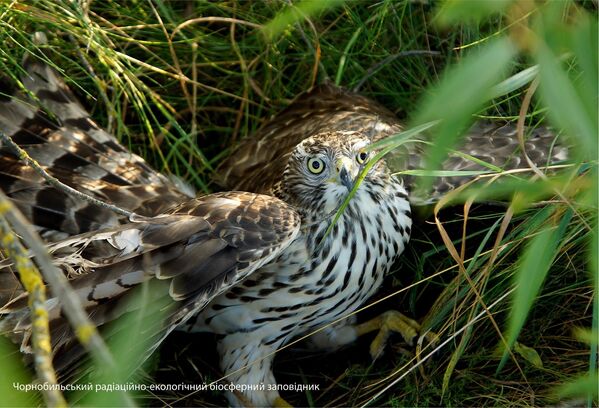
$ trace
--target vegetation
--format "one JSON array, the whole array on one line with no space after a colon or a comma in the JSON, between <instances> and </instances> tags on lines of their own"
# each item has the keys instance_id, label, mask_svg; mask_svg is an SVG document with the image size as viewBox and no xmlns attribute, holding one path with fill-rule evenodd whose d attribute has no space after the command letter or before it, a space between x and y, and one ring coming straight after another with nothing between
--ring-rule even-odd
<instances>
[{"instance_id":1,"label":"vegetation","mask_svg":"<svg viewBox=\"0 0 599 408\"><path fill-rule=\"evenodd\" d=\"M417 359L394 338L390 350L376 362L369 361L367 338L348 350L325 356L302 352L300 342L281 352L274 367L281 383L319 383L321 392L283 394L292 404L316 406L373 405L398 406L538 406L564 402L591 405L597 403L598 276L597 193L597 11L595 2L474 1L454 0L439 4L413 1L347 2L232 1L219 3L184 1L40 1L0 2L0 71L18 81L21 57L28 52L45 59L61 73L99 123L160 170L184 178L203 192L213 191L214 168L242 138L250 135L298 94L324 79L361 92L384 104L406 122L408 129L430 125L429 169L433 169L475 119L518 121L531 127L551 123L573 149L571 162L545 177L534 172L489 175L423 213L423 220L414 233L411 245L378 298L357 316L364 318L391 307L423 319L425 326L441 335L435 353L424 345ZM159 360L135 379L149 383L206 383L220 378L213 349L198 345L210 338L176 334L163 346ZM135 396L137 404L218 405L225 403L220 393L162 392ZM8 404L32 401L12 390L4 359L0 377L1 396L14 395ZM49 33L49 47L43 52L30 38L37 29ZM487 205L496 197L509 197L507 206ZM19 364L12 357L10 372L26 378L27 372L17 373ZM387 143L403 143L397 136ZM422 177L421 189L431 177Z\"/></svg>"}]
</instances>

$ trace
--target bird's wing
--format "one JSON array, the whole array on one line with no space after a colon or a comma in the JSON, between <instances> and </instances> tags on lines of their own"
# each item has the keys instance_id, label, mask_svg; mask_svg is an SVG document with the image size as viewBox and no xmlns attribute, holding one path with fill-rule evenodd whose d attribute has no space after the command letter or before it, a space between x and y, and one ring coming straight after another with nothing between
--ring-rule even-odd
<instances>
[{"instance_id":1,"label":"bird's wing","mask_svg":"<svg viewBox=\"0 0 599 408\"><path fill-rule=\"evenodd\" d=\"M297 144L306 138L323 131L359 131L372 140L376 141L400 132L402 128L399 120L388 110L373 100L329 84L324 84L300 96L284 110L269 121L254 135L243 140L229 158L220 166L220 173L224 174L223 185L230 188L266 193L280 177L284 170L287 156ZM456 151L506 170L529 167L521 151L514 124L487 122L477 122L456 147ZM534 129L526 128L526 152L536 166L541 167L564 160L568 157L568 149L556 141L556 134L545 126ZM412 204L425 204L435 202L444 194L472 180L473 175L464 175L435 178L429 191L421 192L416 189L418 178L413 176L403 176ZM405 170L424 169L426 149L423 144L416 142L404 144L387 156L387 162L391 170L400 173ZM439 170L458 171L462 170L481 171L489 168L460 154L451 154L441 165ZM426 134L418 138L426 140Z\"/></svg>"},{"instance_id":2,"label":"bird's wing","mask_svg":"<svg viewBox=\"0 0 599 408\"><path fill-rule=\"evenodd\" d=\"M293 208L273 197L241 192L227 192L209 195L189 201L170 214L149 218L143 218L112 228L69 238L51 245L50 250L57 264L68 277L82 304L90 313L91 321L100 326L130 311L129 296L123 296L145 282L153 285L153 303L158 302L167 313L147 328L148 336L156 336L155 345L174 328L202 308L211 300L274 258L289 245L299 232L300 218ZM0 270L0 332L7 333L27 351L30 330L29 313L26 296L9 264ZM50 298L46 304L51 322L53 346L59 349L70 344L73 339L72 331L60 313L60 299ZM75 354L62 353L67 365Z\"/></svg>"},{"instance_id":3,"label":"bird's wing","mask_svg":"<svg viewBox=\"0 0 599 408\"><path fill-rule=\"evenodd\" d=\"M16 82L6 77L0 77L0 131L9 136L54 177L76 189L123 208L144 215L156 215L177 203L190 199L167 178L151 169L141 157L131 153L112 136L97 125L56 72L44 62L33 56L28 56L22 65L25 71L21 81L22 87ZM56 190L48 184L28 166L19 160L7 146L0 146L0 188L11 198L30 221L42 230L62 232L62 236L82 233L118 224L122 219L110 211L93 205Z\"/></svg>"},{"instance_id":4,"label":"bird's wing","mask_svg":"<svg viewBox=\"0 0 599 408\"><path fill-rule=\"evenodd\" d=\"M221 165L218 172L223 177L219 181L225 188L259 192L269 192L271 188L279 179L285 167L288 155L303 140L320 132L349 131L360 131L366 136L376 140L399 132L401 128L398 119L388 110L374 101L330 84L323 84L299 96L284 110L271 119L255 134L241 141L228 158Z\"/></svg>"},{"instance_id":5,"label":"bird's wing","mask_svg":"<svg viewBox=\"0 0 599 408\"><path fill-rule=\"evenodd\" d=\"M470 172L475 171L490 172L490 168L480 163L482 162L503 170L525 169L530 167L521 148L517 135L517 129L515 123L504 123L485 121L479 121L472 126L455 148L455 153L450 153L445 161L440 165L440 170L454 172L455 175L436 177L430 190L424 195L417 187L418 177L410 176L403 177L407 189L411 192L410 197L411 203L417 205L434 203L443 195L472 180L474 176L467 173L461 175L456 172L464 171ZM568 147L560 142L555 132L548 128L542 126L535 128L525 128L525 141L524 148L526 153L534 165L541 168L567 160L569 156ZM404 169L416 170L425 168L425 152L402 157L402 165L393 164L393 159L403 152L392 153L388 161L391 169L400 172ZM472 160L470 156L477 160Z\"/></svg>"}]
</instances>

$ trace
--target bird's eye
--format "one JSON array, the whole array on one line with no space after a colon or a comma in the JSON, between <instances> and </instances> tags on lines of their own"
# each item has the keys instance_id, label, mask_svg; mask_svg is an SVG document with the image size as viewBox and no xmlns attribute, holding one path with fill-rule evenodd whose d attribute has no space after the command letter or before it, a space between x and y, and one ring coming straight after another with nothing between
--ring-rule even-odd
<instances>
[{"instance_id":1,"label":"bird's eye","mask_svg":"<svg viewBox=\"0 0 599 408\"><path fill-rule=\"evenodd\" d=\"M318 158L310 158L307 163L308 168L310 172L314 174L318 174L322 173L325 168L325 164L322 159Z\"/></svg>"},{"instance_id":2,"label":"bird's eye","mask_svg":"<svg viewBox=\"0 0 599 408\"><path fill-rule=\"evenodd\" d=\"M356 159L359 164L364 164L368 158L369 156L368 152L363 150L363 151L358 152L357 156L356 154Z\"/></svg>"}]
</instances>

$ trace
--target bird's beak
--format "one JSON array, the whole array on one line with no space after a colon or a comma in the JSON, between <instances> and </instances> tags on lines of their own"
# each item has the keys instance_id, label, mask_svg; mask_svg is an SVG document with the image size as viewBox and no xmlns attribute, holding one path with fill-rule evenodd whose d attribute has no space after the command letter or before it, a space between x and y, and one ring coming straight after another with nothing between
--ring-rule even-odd
<instances>
[{"instance_id":1,"label":"bird's beak","mask_svg":"<svg viewBox=\"0 0 599 408\"><path fill-rule=\"evenodd\" d=\"M344 157L338 159L336 163L337 175L337 182L346 187L350 191L353 189L355 180L358 174L359 169L351 159Z\"/></svg>"}]
</instances>

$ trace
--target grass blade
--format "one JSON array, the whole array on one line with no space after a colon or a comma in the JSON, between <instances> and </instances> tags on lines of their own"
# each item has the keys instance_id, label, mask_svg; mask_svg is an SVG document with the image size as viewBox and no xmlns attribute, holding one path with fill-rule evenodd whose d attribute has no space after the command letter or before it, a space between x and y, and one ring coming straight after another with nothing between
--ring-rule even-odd
<instances>
[{"instance_id":1,"label":"grass blade","mask_svg":"<svg viewBox=\"0 0 599 408\"><path fill-rule=\"evenodd\" d=\"M592 327L591 332L595 334L599 332L599 270L598 253L599 243L597 231L597 225L595 225L591 234L590 245L590 264L591 278L593 282L594 293L592 319ZM590 377L598 377L597 364L598 343L599 341L597 335L591 337L590 347L589 366L588 372ZM587 394L587 406L592 407L593 398L591 394ZM594 398L596 401L597 395L597 386L594 389L595 394ZM597 197L597 186L595 183L595 197ZM596 379L594 384L597 384Z\"/></svg>"},{"instance_id":2,"label":"grass blade","mask_svg":"<svg viewBox=\"0 0 599 408\"><path fill-rule=\"evenodd\" d=\"M20 406L24 407L31 406L39 406L41 403L41 397L39 392L33 391L27 392L20 389L21 384L24 387L29 386L32 382L31 376L23 366L21 355L13 344L6 338L0 337L0 358L2 362L2 369L0 369L0 394L2 397L0 401L0 405Z\"/></svg>"},{"instance_id":3,"label":"grass blade","mask_svg":"<svg viewBox=\"0 0 599 408\"><path fill-rule=\"evenodd\" d=\"M592 406L592 399L596 400L599 394L597 385L599 382L599 378L596 372L594 375L587 375L581 376L573 380L558 387L556 393L559 398L577 397L586 396L591 399L591 404L587 406Z\"/></svg>"},{"instance_id":4,"label":"grass blade","mask_svg":"<svg viewBox=\"0 0 599 408\"><path fill-rule=\"evenodd\" d=\"M545 43L540 43L538 48L537 57L540 67L540 76L541 80L539 90L544 103L549 107L549 115L558 126L563 129L580 143L579 152L583 160L592 160L597 158L597 136L598 132L596 110L593 115L588 113L582 100L569 77L560 65L559 60L549 47Z\"/></svg>"},{"instance_id":5,"label":"grass blade","mask_svg":"<svg viewBox=\"0 0 599 408\"><path fill-rule=\"evenodd\" d=\"M562 218L558 227L553 229L549 228L545 229L532 239L522 258L521 265L515 276L516 288L514 294L506 339L508 348L512 347L515 343L528 315L557 252L560 240L573 215L573 210L568 210ZM496 372L501 370L507 361L509 350L505 349Z\"/></svg>"},{"instance_id":6,"label":"grass blade","mask_svg":"<svg viewBox=\"0 0 599 408\"><path fill-rule=\"evenodd\" d=\"M443 25L448 25L463 21L478 21L489 16L490 15L498 13L506 9L514 0L473 1L473 0L454 0L450 1L445 1L441 7L437 16L439 23Z\"/></svg>"},{"instance_id":7,"label":"grass blade","mask_svg":"<svg viewBox=\"0 0 599 408\"><path fill-rule=\"evenodd\" d=\"M516 51L509 39L503 38L488 43L477 52L473 52L463 59L459 65L448 71L438 87L422 102L420 112L415 121L417 123L422 123L434 120L440 120L441 124L433 131L432 146L427 151L426 170L435 170L446 156L448 150L455 145L459 137L460 133L464 131L471 120L474 113L481 108L482 104L492 98L494 92L492 88L501 78L505 72ZM421 188L426 189L432 183L432 179L424 179L421 183Z\"/></svg>"},{"instance_id":8,"label":"grass blade","mask_svg":"<svg viewBox=\"0 0 599 408\"><path fill-rule=\"evenodd\" d=\"M264 26L263 32L267 39L272 41L286 30L288 26L311 16L325 10L333 8L343 3L345 1L343 0L313 1L305 0L298 4L290 7L289 7L275 16L271 21Z\"/></svg>"}]
</instances>

